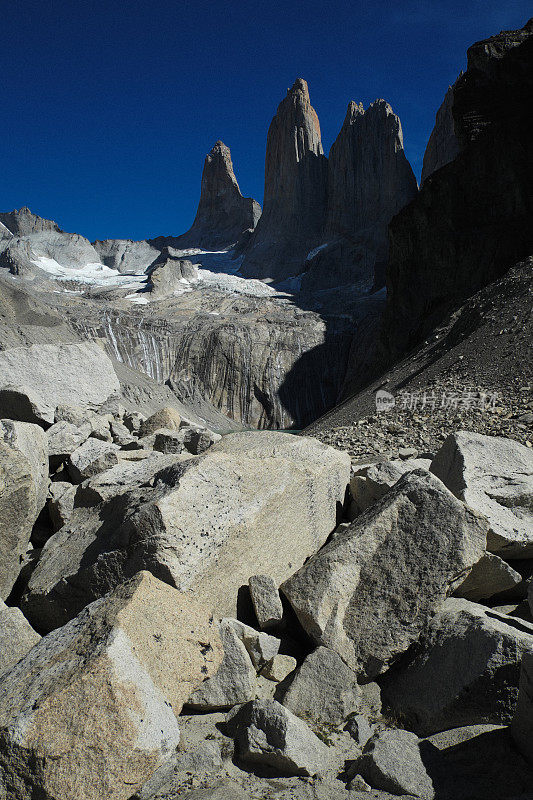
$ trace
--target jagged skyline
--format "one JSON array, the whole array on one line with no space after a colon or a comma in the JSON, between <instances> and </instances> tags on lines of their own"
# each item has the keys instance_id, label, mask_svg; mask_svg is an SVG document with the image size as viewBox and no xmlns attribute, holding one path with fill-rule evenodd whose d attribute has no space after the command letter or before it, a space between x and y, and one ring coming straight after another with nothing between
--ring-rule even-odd
<instances>
[{"instance_id":1,"label":"jagged skyline","mask_svg":"<svg viewBox=\"0 0 533 800\"><path fill-rule=\"evenodd\" d=\"M115 0L84 9L59 1L46 8L32 2L27 13L4 18L4 45L0 58L3 80L1 95L6 112L0 154L0 210L26 205L44 217L56 219L63 229L81 233L91 239L113 237L140 238L182 233L190 227L197 206L203 159L218 138L230 146L242 192L262 202L267 127L286 89L298 76L308 80L313 104L319 116L326 155L340 129L350 99L367 104L382 96L402 119L407 155L419 179L424 149L446 88L465 64L465 47L501 29L523 26L529 11L525 0L473 2L467 7L454 1L423 5L412 0L395 9L385 2L308 4L305 14L287 2L261 11L261 26L242 2L206 12L200 3L188 4L186 9L157 0L149 8L133 1L127 11Z\"/></svg>"}]
</instances>

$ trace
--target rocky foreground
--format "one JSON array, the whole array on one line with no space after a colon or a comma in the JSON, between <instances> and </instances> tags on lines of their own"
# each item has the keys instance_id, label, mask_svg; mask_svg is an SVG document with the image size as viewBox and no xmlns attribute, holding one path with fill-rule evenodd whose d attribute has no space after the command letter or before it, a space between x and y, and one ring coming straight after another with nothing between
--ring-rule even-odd
<instances>
[{"instance_id":1,"label":"rocky foreground","mask_svg":"<svg viewBox=\"0 0 533 800\"><path fill-rule=\"evenodd\" d=\"M10 348L0 354L0 555L0 797L4 800L273 800L410 797L476 800L531 797L533 640L533 450L511 439L461 431L449 435L435 454L401 452L401 459L354 465L348 453L308 437L272 432L237 432L222 436L183 419L174 408L164 407L148 416L125 408L112 362L95 342Z\"/></svg>"}]
</instances>

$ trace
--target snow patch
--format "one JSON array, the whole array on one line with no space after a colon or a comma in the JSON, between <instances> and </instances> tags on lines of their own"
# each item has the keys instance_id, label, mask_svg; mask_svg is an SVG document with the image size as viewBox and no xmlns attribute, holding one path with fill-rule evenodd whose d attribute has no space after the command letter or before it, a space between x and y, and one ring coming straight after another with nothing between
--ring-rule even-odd
<instances>
[{"instance_id":1,"label":"snow patch","mask_svg":"<svg viewBox=\"0 0 533 800\"><path fill-rule=\"evenodd\" d=\"M78 268L61 266L55 259L43 256L31 261L35 266L61 281L71 281L87 285L112 286L127 288L135 288L147 278L143 276L123 275L116 270L98 262L92 262Z\"/></svg>"}]
</instances>

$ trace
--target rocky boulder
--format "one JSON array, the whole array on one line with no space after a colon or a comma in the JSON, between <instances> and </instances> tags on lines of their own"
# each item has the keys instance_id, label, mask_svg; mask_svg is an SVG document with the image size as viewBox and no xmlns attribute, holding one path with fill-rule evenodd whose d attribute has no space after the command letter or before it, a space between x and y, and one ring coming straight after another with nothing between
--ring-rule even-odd
<instances>
[{"instance_id":1,"label":"rocky boulder","mask_svg":"<svg viewBox=\"0 0 533 800\"><path fill-rule=\"evenodd\" d=\"M404 730L385 730L374 735L365 745L362 756L357 759L350 772L360 774L372 788L384 790L394 795L412 795L423 800L433 800L435 793L434 786L423 759L420 747L420 741L415 734Z\"/></svg>"},{"instance_id":2,"label":"rocky boulder","mask_svg":"<svg viewBox=\"0 0 533 800\"><path fill-rule=\"evenodd\" d=\"M18 608L8 607L0 599L0 675L6 672L22 659L41 638L33 629Z\"/></svg>"},{"instance_id":3,"label":"rocky boulder","mask_svg":"<svg viewBox=\"0 0 533 800\"><path fill-rule=\"evenodd\" d=\"M357 683L357 677L335 652L325 647L317 647L304 661L295 674L294 678L282 700L283 705L294 713L312 724L325 725L339 725L351 714L359 709L361 690Z\"/></svg>"},{"instance_id":4,"label":"rocky boulder","mask_svg":"<svg viewBox=\"0 0 533 800\"><path fill-rule=\"evenodd\" d=\"M328 748L308 727L304 722L274 700L256 700L243 708L239 713L236 738L239 756L243 762L272 767L284 775L313 775L328 768L330 760Z\"/></svg>"},{"instance_id":5,"label":"rocky boulder","mask_svg":"<svg viewBox=\"0 0 533 800\"><path fill-rule=\"evenodd\" d=\"M484 552L487 526L483 518L463 505L430 473L420 470L404 475L384 497L338 534L281 587L306 631L316 643L333 649L359 675L371 678L384 671L391 662L417 640L429 620L461 578L465 577Z\"/></svg>"},{"instance_id":6,"label":"rocky boulder","mask_svg":"<svg viewBox=\"0 0 533 800\"><path fill-rule=\"evenodd\" d=\"M512 589L520 584L523 576L500 558L490 553L486 553L473 567L469 575L454 592L455 596L474 601L488 599L495 595Z\"/></svg>"},{"instance_id":7,"label":"rocky boulder","mask_svg":"<svg viewBox=\"0 0 533 800\"><path fill-rule=\"evenodd\" d=\"M224 651L223 660L216 674L202 683L193 693L186 703L188 707L204 711L208 710L229 709L238 704L242 704L254 699L256 687L256 672L246 648L236 633L230 620L223 619L220 626L220 636Z\"/></svg>"},{"instance_id":8,"label":"rocky boulder","mask_svg":"<svg viewBox=\"0 0 533 800\"><path fill-rule=\"evenodd\" d=\"M388 704L412 729L423 735L450 728L481 723L510 723L517 705L521 658L525 655L533 653L533 624L499 614L495 611L465 600L450 598L430 622L412 659L392 670L384 679L383 692Z\"/></svg>"},{"instance_id":9,"label":"rocky boulder","mask_svg":"<svg viewBox=\"0 0 533 800\"><path fill-rule=\"evenodd\" d=\"M2 524L0 531L0 598L6 599L14 585L20 571L29 543L32 529L40 510L37 503L39 489L35 482L32 466L27 458L19 451L0 441L0 517Z\"/></svg>"},{"instance_id":10,"label":"rocky boulder","mask_svg":"<svg viewBox=\"0 0 533 800\"><path fill-rule=\"evenodd\" d=\"M176 463L152 476L150 485L140 476L142 483L113 491L111 471L103 474L108 499L90 509L75 509L69 524L47 541L25 596L24 607L31 621L48 630L67 621L87 604L141 568L149 568L154 574L183 591L191 590L219 614L235 613L239 588L257 571L269 574L280 583L323 545L336 523L337 507L343 502L350 469L349 456L308 438L269 432L248 432L227 435L200 457L160 456Z\"/></svg>"},{"instance_id":11,"label":"rocky boulder","mask_svg":"<svg viewBox=\"0 0 533 800\"><path fill-rule=\"evenodd\" d=\"M190 595L183 595L146 573L141 573L112 593L85 609L80 616L36 644L26 657L0 679L0 776L9 797L28 800L38 795L53 800L92 800L96 797L126 800L177 747L180 737L177 715L193 688L217 669L222 655L218 634L205 609Z\"/></svg>"},{"instance_id":12,"label":"rocky boulder","mask_svg":"<svg viewBox=\"0 0 533 800\"><path fill-rule=\"evenodd\" d=\"M36 492L36 509L37 515L45 505L48 487L48 455L47 438L41 427L34 424L14 421L6 419L0 421L0 439L26 457L30 465Z\"/></svg>"},{"instance_id":13,"label":"rocky boulder","mask_svg":"<svg viewBox=\"0 0 533 800\"><path fill-rule=\"evenodd\" d=\"M467 431L460 431L448 437L431 464L431 472L439 477L454 494L472 508L477 510L488 518L490 525L487 540L488 550L508 558L533 557L533 450L509 439L487 436Z\"/></svg>"},{"instance_id":14,"label":"rocky boulder","mask_svg":"<svg viewBox=\"0 0 533 800\"><path fill-rule=\"evenodd\" d=\"M102 405L107 399L120 391L120 385L110 360L99 346L93 341L73 344L47 344L13 348L0 352L0 416L16 420L37 423L47 427L55 422L54 411L59 404L77 405L87 409L95 409Z\"/></svg>"},{"instance_id":15,"label":"rocky boulder","mask_svg":"<svg viewBox=\"0 0 533 800\"><path fill-rule=\"evenodd\" d=\"M307 82L298 78L279 106L268 130L265 166L265 184L263 212L247 248L240 272L246 277L269 278L280 280L301 273L306 254L318 244L325 220L327 189L327 160L323 153L318 117L310 102Z\"/></svg>"},{"instance_id":16,"label":"rocky boulder","mask_svg":"<svg viewBox=\"0 0 533 800\"><path fill-rule=\"evenodd\" d=\"M176 290L182 290L187 283L198 279L198 268L189 260L181 258L180 252L169 246L163 248L159 256L151 265L147 285L149 291L154 298L160 298L173 295Z\"/></svg>"}]
</instances>

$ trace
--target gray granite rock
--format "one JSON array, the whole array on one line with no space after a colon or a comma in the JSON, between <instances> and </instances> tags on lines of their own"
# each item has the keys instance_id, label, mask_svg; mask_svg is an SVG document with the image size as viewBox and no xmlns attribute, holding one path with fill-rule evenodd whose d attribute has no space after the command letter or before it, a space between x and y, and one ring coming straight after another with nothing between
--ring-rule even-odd
<instances>
[{"instance_id":1,"label":"gray granite rock","mask_svg":"<svg viewBox=\"0 0 533 800\"><path fill-rule=\"evenodd\" d=\"M336 651L359 676L371 678L386 670L387 666L417 640L429 620L458 582L481 557L485 549L487 525L485 519L466 507L437 479L426 471L419 470L404 475L385 496L338 534L281 587L304 628L314 641Z\"/></svg>"},{"instance_id":2,"label":"gray granite rock","mask_svg":"<svg viewBox=\"0 0 533 800\"><path fill-rule=\"evenodd\" d=\"M309 722L317 724L337 725L343 722L348 716L360 708L360 691L355 673L348 667L336 653L325 647L319 647L309 655L298 669L291 684L284 695L282 702L293 713Z\"/></svg>"},{"instance_id":3,"label":"gray granite rock","mask_svg":"<svg viewBox=\"0 0 533 800\"><path fill-rule=\"evenodd\" d=\"M431 464L431 472L439 477L454 494L472 508L477 510L488 518L490 525L487 540L487 549L506 558L533 557L533 450L513 440L500 437L487 436L469 431L458 431L447 438Z\"/></svg>"},{"instance_id":4,"label":"gray granite rock","mask_svg":"<svg viewBox=\"0 0 533 800\"><path fill-rule=\"evenodd\" d=\"M430 622L428 628L412 658L385 676L382 688L387 704L414 730L423 735L458 726L487 723L509 723L513 717L518 699L520 664L522 657L533 652L533 625L524 621L507 617L483 606L461 599L449 598Z\"/></svg>"}]
</instances>

